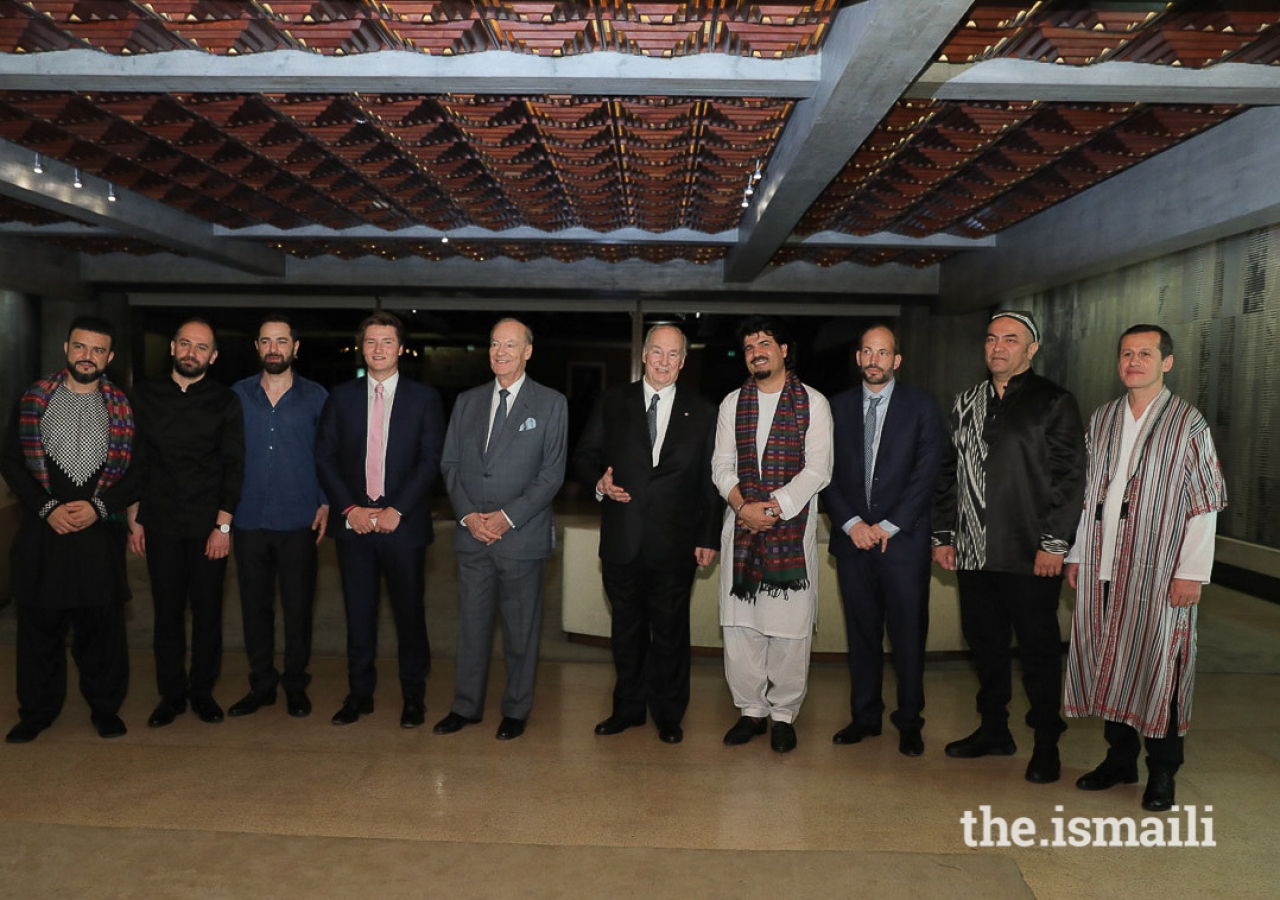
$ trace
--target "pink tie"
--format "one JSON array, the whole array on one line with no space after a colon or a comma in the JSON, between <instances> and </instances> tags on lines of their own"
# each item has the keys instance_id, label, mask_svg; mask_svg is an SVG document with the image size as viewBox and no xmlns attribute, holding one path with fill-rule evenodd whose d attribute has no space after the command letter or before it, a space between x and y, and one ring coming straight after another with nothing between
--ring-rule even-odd
<instances>
[{"instance_id":1,"label":"pink tie","mask_svg":"<svg viewBox=\"0 0 1280 900\"><path fill-rule=\"evenodd\" d=\"M383 453L384 437L383 433L384 423L384 386L380 383L376 385L368 437L366 460L366 491L370 500L375 501L382 497L384 492Z\"/></svg>"}]
</instances>

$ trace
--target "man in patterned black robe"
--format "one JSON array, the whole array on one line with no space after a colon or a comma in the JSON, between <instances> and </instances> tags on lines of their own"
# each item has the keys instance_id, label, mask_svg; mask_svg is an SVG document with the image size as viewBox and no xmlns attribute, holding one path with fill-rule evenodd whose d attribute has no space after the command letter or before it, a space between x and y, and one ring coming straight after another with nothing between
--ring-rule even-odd
<instances>
[{"instance_id":1,"label":"man in patterned black robe","mask_svg":"<svg viewBox=\"0 0 1280 900\"><path fill-rule=\"evenodd\" d=\"M3 447L0 471L24 509L22 524L13 545L14 587L17 603L17 688L20 720L5 737L8 743L28 743L50 726L61 711L67 691L66 638L72 633L71 651L80 673L80 688L90 708L91 720L103 738L123 736L127 730L118 713L128 687L128 657L122 602L128 598L124 554L126 536L120 514L136 496L137 467L132 465L134 422L129 400L102 373L112 358L113 328L100 318L80 317L72 323L65 346L67 368L33 384L20 399Z\"/></svg>"},{"instance_id":2,"label":"man in patterned black robe","mask_svg":"<svg viewBox=\"0 0 1280 900\"><path fill-rule=\"evenodd\" d=\"M1076 401L1068 391L1032 371L1031 361L1039 349L1039 330L1030 312L998 311L988 325L985 354L990 378L957 395L948 423L950 440L945 453L934 510L934 561L958 576L961 625L979 677L977 704L982 724L976 732L944 747L948 757L1013 756L1017 747L1008 726L1008 705L1012 697L1010 635L1016 635L1030 708L1025 721L1034 731L1035 746L1025 774L1030 783L1050 783L1060 778L1058 739L1067 726L1059 713L1062 678L1061 638L1057 618L1064 557L1071 544L1081 508L1086 462L1083 428Z\"/></svg>"}]
</instances>

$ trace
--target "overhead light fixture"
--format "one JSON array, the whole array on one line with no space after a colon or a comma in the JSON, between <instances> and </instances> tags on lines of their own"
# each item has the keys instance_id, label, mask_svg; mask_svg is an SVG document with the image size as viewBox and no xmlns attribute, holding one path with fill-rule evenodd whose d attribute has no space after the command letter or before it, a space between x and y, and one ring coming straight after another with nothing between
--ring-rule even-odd
<instances>
[{"instance_id":1,"label":"overhead light fixture","mask_svg":"<svg viewBox=\"0 0 1280 900\"><path fill-rule=\"evenodd\" d=\"M757 182L762 179L762 170L760 161L756 160L755 169L751 177L752 182Z\"/></svg>"},{"instance_id":2,"label":"overhead light fixture","mask_svg":"<svg viewBox=\"0 0 1280 900\"><path fill-rule=\"evenodd\" d=\"M745 189L741 203L742 208L747 209L750 205L750 188Z\"/></svg>"},{"instance_id":3,"label":"overhead light fixture","mask_svg":"<svg viewBox=\"0 0 1280 900\"><path fill-rule=\"evenodd\" d=\"M114 189L114 185L110 184L108 186L108 198L107 198L109 202L116 202L117 198Z\"/></svg>"},{"instance_id":4,"label":"overhead light fixture","mask_svg":"<svg viewBox=\"0 0 1280 900\"><path fill-rule=\"evenodd\" d=\"M73 186L77 189L83 188L83 183L80 170L81 169L77 168L74 171L74 177Z\"/></svg>"},{"instance_id":5,"label":"overhead light fixture","mask_svg":"<svg viewBox=\"0 0 1280 900\"><path fill-rule=\"evenodd\" d=\"M444 244L448 244L449 242L449 237L446 235L441 237L441 243Z\"/></svg>"},{"instance_id":6,"label":"overhead light fixture","mask_svg":"<svg viewBox=\"0 0 1280 900\"><path fill-rule=\"evenodd\" d=\"M38 151L34 153L33 173L38 175L43 174L44 171L42 163L41 155Z\"/></svg>"}]
</instances>

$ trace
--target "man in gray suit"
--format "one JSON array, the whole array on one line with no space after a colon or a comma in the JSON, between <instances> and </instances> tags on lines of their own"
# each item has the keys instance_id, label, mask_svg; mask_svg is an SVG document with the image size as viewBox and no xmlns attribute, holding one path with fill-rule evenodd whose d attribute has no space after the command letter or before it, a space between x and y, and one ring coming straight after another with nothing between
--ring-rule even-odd
<instances>
[{"instance_id":1,"label":"man in gray suit","mask_svg":"<svg viewBox=\"0 0 1280 900\"><path fill-rule=\"evenodd\" d=\"M566 458L567 403L563 395L528 378L524 371L532 353L533 336L529 328L515 319L503 319L492 328L489 353L495 381L464 392L457 400L447 430L441 468L457 522L452 543L457 555L460 611L454 698L450 713L433 728L435 734L449 734L482 720L495 615L501 613L507 681L501 705L503 718L495 736L505 741L521 736L532 705L541 617L544 563L555 543L551 503L563 481Z\"/></svg>"}]
</instances>

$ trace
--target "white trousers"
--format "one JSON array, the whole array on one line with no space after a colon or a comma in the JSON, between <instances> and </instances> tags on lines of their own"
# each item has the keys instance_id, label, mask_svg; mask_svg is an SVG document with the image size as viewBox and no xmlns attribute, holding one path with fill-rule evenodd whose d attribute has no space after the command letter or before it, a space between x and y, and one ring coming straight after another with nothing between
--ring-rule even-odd
<instances>
[{"instance_id":1,"label":"white trousers","mask_svg":"<svg viewBox=\"0 0 1280 900\"><path fill-rule=\"evenodd\" d=\"M725 674L735 703L743 715L789 723L795 720L806 693L811 643L811 635L798 639L771 637L751 628L740 626L723 626Z\"/></svg>"}]
</instances>

